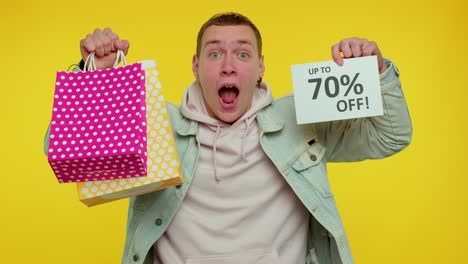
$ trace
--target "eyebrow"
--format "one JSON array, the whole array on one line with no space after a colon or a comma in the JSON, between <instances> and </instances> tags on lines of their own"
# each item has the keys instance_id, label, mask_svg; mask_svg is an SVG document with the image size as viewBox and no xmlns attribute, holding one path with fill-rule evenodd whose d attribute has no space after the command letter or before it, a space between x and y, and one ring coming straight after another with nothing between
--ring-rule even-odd
<instances>
[{"instance_id":1,"label":"eyebrow","mask_svg":"<svg viewBox=\"0 0 468 264\"><path fill-rule=\"evenodd\" d=\"M210 40L206 41L204 45L205 47L211 44L218 44L222 42L219 40L213 39L215 40ZM246 44L252 46L253 46L251 42L252 41L246 40L244 40L240 39L242 40L238 40L235 42L241 45Z\"/></svg>"}]
</instances>

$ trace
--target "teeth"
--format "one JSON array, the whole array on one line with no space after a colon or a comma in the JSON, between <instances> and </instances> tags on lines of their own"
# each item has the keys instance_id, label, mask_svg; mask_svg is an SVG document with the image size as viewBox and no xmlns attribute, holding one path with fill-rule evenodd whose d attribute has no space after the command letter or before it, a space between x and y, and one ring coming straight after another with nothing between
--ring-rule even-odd
<instances>
[{"instance_id":1,"label":"teeth","mask_svg":"<svg viewBox=\"0 0 468 264\"><path fill-rule=\"evenodd\" d=\"M229 86L225 86L223 87L230 89L235 87L233 86L227 85Z\"/></svg>"}]
</instances>

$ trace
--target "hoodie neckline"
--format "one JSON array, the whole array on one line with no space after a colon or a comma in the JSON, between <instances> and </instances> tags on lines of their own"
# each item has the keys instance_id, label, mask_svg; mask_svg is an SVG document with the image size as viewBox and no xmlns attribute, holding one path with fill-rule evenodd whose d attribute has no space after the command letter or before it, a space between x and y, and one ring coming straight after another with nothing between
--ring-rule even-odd
<instances>
[{"instance_id":1,"label":"hoodie neckline","mask_svg":"<svg viewBox=\"0 0 468 264\"><path fill-rule=\"evenodd\" d=\"M221 128L238 130L241 138L241 152L240 150L241 159L247 162L245 151L245 145L246 137L252 124L261 110L269 105L273 102L271 91L267 85L263 84L258 88L255 91L250 109L231 125L214 118L209 115L207 110L201 88L196 80L187 88L183 97L181 107L181 114L188 119L192 119L194 123L201 123L214 132L213 140L212 143L214 176L217 181L221 181L221 177L218 173L217 158L218 139L221 133Z\"/></svg>"}]
</instances>

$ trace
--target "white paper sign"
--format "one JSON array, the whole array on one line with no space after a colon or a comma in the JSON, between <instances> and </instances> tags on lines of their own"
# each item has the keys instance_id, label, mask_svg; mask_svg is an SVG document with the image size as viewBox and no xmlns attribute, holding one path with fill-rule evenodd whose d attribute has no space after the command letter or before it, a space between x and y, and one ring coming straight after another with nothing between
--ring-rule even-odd
<instances>
[{"instance_id":1,"label":"white paper sign","mask_svg":"<svg viewBox=\"0 0 468 264\"><path fill-rule=\"evenodd\" d=\"M299 124L338 120L381 115L383 114L379 74L376 55L357 58L345 59L343 66L339 66L333 61L328 61L313 63L291 65L297 123Z\"/></svg>"}]
</instances>

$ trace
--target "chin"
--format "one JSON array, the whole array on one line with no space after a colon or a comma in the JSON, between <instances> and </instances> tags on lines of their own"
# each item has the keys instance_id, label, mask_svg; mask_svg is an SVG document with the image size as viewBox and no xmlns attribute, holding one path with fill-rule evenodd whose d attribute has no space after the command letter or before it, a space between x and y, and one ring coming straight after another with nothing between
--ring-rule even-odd
<instances>
[{"instance_id":1,"label":"chin","mask_svg":"<svg viewBox=\"0 0 468 264\"><path fill-rule=\"evenodd\" d=\"M226 123L231 124L232 124L238 120L241 116L242 115L234 114L220 114L222 115L218 115L218 119Z\"/></svg>"}]
</instances>

